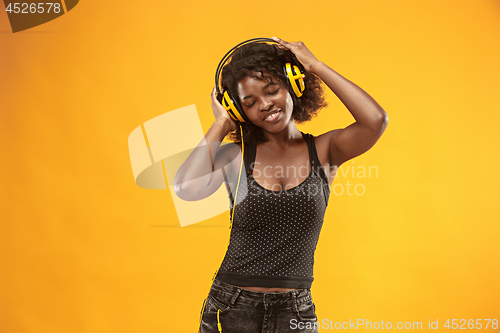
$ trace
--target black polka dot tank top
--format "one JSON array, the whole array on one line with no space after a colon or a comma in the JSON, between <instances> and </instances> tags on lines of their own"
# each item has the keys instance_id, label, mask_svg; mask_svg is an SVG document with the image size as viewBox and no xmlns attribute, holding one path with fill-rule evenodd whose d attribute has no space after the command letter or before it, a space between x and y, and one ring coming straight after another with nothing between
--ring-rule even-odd
<instances>
[{"instance_id":1,"label":"black polka dot tank top","mask_svg":"<svg viewBox=\"0 0 500 333\"><path fill-rule=\"evenodd\" d=\"M322 226L330 192L328 178L318 159L313 135L301 133L308 145L310 172L305 180L293 188L274 191L265 188L256 182L252 175L256 152L256 144L245 146L244 166L242 170L235 206L231 196L230 217L234 206L236 207L227 252L216 276L218 280L235 285L253 287L300 288L310 288L313 280L314 254Z\"/></svg>"}]
</instances>

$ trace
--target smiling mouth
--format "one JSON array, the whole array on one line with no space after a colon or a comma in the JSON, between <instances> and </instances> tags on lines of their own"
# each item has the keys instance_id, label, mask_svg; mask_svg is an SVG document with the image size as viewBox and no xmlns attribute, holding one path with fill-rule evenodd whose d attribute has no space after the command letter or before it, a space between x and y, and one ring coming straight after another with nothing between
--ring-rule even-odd
<instances>
[{"instance_id":1,"label":"smiling mouth","mask_svg":"<svg viewBox=\"0 0 500 333\"><path fill-rule=\"evenodd\" d=\"M272 121L277 119L281 112L281 110L276 110L278 111L274 112L265 118L264 121Z\"/></svg>"}]
</instances>

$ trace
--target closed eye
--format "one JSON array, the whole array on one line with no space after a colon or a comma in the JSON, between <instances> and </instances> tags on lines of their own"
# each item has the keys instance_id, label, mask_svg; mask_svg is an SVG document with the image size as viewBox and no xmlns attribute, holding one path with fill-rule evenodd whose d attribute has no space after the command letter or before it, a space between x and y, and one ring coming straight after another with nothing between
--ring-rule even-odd
<instances>
[{"instance_id":1,"label":"closed eye","mask_svg":"<svg viewBox=\"0 0 500 333\"><path fill-rule=\"evenodd\" d=\"M280 88L279 86L276 90L271 92L267 93L267 95L273 95L277 94L280 89ZM252 104L245 104L244 103L245 107L249 108L253 106L256 102L255 100Z\"/></svg>"},{"instance_id":2,"label":"closed eye","mask_svg":"<svg viewBox=\"0 0 500 333\"><path fill-rule=\"evenodd\" d=\"M279 87L274 91L267 94L269 95L273 95L277 94L280 88Z\"/></svg>"}]
</instances>

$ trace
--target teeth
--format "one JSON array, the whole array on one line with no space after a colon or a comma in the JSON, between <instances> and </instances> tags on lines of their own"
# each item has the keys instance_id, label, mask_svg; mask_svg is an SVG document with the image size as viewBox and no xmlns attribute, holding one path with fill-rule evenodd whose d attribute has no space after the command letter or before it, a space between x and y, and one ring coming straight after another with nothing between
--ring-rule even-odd
<instances>
[{"instance_id":1,"label":"teeth","mask_svg":"<svg viewBox=\"0 0 500 333\"><path fill-rule=\"evenodd\" d=\"M279 112L276 112L272 114L265 118L268 120L269 120L275 117L275 115Z\"/></svg>"}]
</instances>

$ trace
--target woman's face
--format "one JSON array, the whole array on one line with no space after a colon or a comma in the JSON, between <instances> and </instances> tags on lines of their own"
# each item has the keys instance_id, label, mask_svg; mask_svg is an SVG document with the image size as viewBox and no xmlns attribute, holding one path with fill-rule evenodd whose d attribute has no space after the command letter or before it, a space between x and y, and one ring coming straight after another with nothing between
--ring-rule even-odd
<instances>
[{"instance_id":1,"label":"woman's face","mask_svg":"<svg viewBox=\"0 0 500 333\"><path fill-rule=\"evenodd\" d=\"M243 110L250 120L250 121L264 130L273 133L277 133L287 126L292 116L293 108L293 100L284 84L280 82L278 78L271 74L264 72L263 74L259 73L255 73L255 77L251 76L247 76L238 82L237 89L241 105Z\"/></svg>"}]
</instances>

